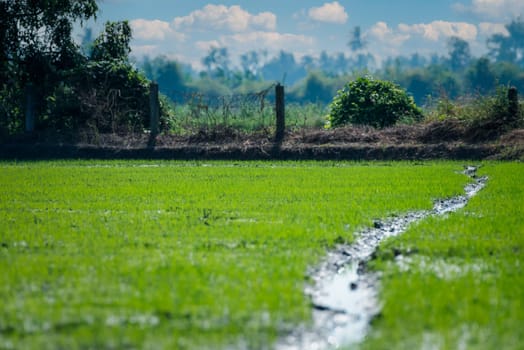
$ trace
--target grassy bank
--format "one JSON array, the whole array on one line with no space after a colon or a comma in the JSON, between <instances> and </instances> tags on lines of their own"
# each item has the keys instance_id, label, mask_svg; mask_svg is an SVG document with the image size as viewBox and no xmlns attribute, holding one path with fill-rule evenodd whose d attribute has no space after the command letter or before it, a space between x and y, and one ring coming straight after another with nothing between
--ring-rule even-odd
<instances>
[{"instance_id":1,"label":"grassy bank","mask_svg":"<svg viewBox=\"0 0 524 350\"><path fill-rule=\"evenodd\" d=\"M315 263L335 242L352 240L352 232L378 218L418 208L431 208L433 199L460 194L468 178L456 172L463 166L457 163L387 164L266 162L226 163L85 161L81 162L46 162L2 163L0 167L0 279L0 348L46 349L67 348L176 348L183 349L227 347L241 345L251 348L267 347L277 336L310 319L310 307L303 293L307 267Z\"/></svg>"}]
</instances>

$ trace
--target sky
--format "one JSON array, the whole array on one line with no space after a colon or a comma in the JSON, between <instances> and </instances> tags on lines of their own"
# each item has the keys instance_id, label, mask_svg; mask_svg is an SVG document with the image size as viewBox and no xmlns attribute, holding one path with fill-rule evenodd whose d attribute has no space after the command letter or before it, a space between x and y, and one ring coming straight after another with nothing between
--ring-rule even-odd
<instances>
[{"instance_id":1,"label":"sky","mask_svg":"<svg viewBox=\"0 0 524 350\"><path fill-rule=\"evenodd\" d=\"M105 21L129 20L133 30L132 53L136 58L162 56L190 64L196 69L202 68L201 60L209 51L211 47L227 47L232 58L249 51L266 51L269 59L281 50L293 53L298 60L305 55L319 56L322 51L332 54L342 52L348 55L352 54L347 44L355 27L360 26L363 38L367 43L365 51L371 53L379 63L388 57L401 55L408 56L417 53L427 56L433 54L446 55L448 37L456 36L468 41L474 55L479 56L486 52L486 39L495 33L508 35L504 25L524 14L524 0L341 0L337 1L299 0L246 0L229 1L193 0L100 0L100 11L96 24L90 24L99 29Z\"/></svg>"}]
</instances>

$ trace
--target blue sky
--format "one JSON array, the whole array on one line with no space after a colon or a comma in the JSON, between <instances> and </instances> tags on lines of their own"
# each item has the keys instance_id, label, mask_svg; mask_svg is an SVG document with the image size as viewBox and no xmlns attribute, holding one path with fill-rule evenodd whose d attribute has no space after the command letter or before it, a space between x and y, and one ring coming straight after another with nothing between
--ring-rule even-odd
<instances>
[{"instance_id":1,"label":"blue sky","mask_svg":"<svg viewBox=\"0 0 524 350\"><path fill-rule=\"evenodd\" d=\"M504 24L524 14L524 0L349 0L345 1L291 0L212 1L206 0L174 1L170 0L102 0L100 4L101 11L98 17L97 26L108 20L130 20L135 38L132 43L133 55L137 57L162 55L188 63L199 69L201 59L211 47L227 47L233 57L252 50L266 50L269 58L282 49L291 52L298 58L306 54L317 56L324 50L329 53L342 52L351 54L346 44L351 30L359 25L368 44L366 51L374 55L379 62L389 56L410 55L416 52L426 56L435 53L443 55L447 52L446 43L449 36L457 36L469 41L474 54L479 55L486 51L486 38L495 33L506 33Z\"/></svg>"}]
</instances>

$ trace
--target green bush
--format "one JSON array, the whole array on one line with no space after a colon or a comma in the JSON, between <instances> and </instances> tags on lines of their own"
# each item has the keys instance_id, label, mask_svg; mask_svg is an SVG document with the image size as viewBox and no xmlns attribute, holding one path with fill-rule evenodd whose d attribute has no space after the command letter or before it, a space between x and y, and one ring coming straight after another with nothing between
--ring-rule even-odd
<instances>
[{"instance_id":1,"label":"green bush","mask_svg":"<svg viewBox=\"0 0 524 350\"><path fill-rule=\"evenodd\" d=\"M343 89L339 90L332 102L330 106L330 111L329 122L332 127L342 126L349 123L353 124L368 125L378 128L382 128L393 125L401 119L417 121L422 119L422 112L416 105L412 97L407 94L402 88L390 82L386 81L376 80L370 77L361 77L345 85Z\"/></svg>"}]
</instances>

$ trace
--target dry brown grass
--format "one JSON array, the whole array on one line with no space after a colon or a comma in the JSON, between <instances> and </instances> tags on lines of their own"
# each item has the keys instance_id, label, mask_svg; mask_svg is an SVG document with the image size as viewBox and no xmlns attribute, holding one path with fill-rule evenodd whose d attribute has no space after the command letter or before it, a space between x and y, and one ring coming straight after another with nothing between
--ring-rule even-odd
<instances>
[{"instance_id":1,"label":"dry brown grass","mask_svg":"<svg viewBox=\"0 0 524 350\"><path fill-rule=\"evenodd\" d=\"M524 160L524 129L517 129L501 134L501 129L485 124L483 128L472 128L460 120L449 119L410 125L400 125L380 130L369 127L344 127L327 130L319 129L302 129L286 133L284 140L276 144L271 130L262 130L257 133L244 133L231 128L205 130L189 135L160 134L153 139L149 133L129 134L82 134L76 137L58 138L54 135L32 135L9 140L0 145L0 158L8 159L15 158L24 159L83 157L122 158L145 158L194 159L198 158L219 159L370 159L397 160L436 159L515 159Z\"/></svg>"}]
</instances>

